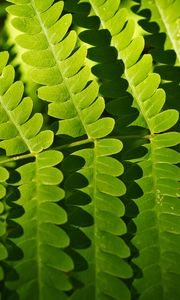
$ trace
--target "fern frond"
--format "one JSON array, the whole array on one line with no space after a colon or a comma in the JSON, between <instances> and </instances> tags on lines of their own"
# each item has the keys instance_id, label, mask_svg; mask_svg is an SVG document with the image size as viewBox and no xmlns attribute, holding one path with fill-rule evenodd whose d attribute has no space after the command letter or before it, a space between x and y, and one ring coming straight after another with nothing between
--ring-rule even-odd
<instances>
[{"instance_id":1,"label":"fern frond","mask_svg":"<svg viewBox=\"0 0 180 300\"><path fill-rule=\"evenodd\" d=\"M140 252L140 256L133 260L143 271L143 278L135 279L134 284L137 290L140 295L139 299L144 300L152 299L154 297L158 297L158 299L170 299L175 300L180 297L180 289L178 284L180 277L178 261L180 257L179 246L180 229L179 224L180 209L179 198L180 194L179 189L180 171L178 167L174 165L180 163L180 156L178 152L168 148L177 144L180 142L180 134L171 132L155 136L148 147L149 152L144 161L140 165L143 170L143 178L138 180L139 185L143 189L144 195L140 198L136 200L140 212L139 216L134 220L137 227L136 235L133 240L133 242Z\"/></svg>"},{"instance_id":2,"label":"fern frond","mask_svg":"<svg viewBox=\"0 0 180 300\"><path fill-rule=\"evenodd\" d=\"M120 236L126 233L126 226L124 222L121 218L124 214L124 205L118 197L123 195L126 190L124 183L116 177L123 173L123 168L122 164L110 156L119 152L122 148L122 143L114 139L109 138L96 141L93 149L85 149L74 152L73 155L79 156L83 158L85 162L84 167L78 172L88 179L89 185L81 190L83 193L87 193L93 201L91 203L82 207L93 216L94 224L91 228L84 228L82 229L92 242L92 246L81 254L89 261L89 269L85 271L88 275L79 274L78 278L84 282L84 277L89 279L84 288L80 289L71 296L72 300L83 299L88 298L90 294L92 299L121 299L123 300L130 299L130 293L126 285L122 280L132 277L132 270L128 263L124 260L131 254L128 247ZM72 205L73 205L72 197L76 198L76 194L70 196Z\"/></svg>"},{"instance_id":3,"label":"fern frond","mask_svg":"<svg viewBox=\"0 0 180 300\"><path fill-rule=\"evenodd\" d=\"M162 89L158 89L160 82L160 75L152 73L152 58L150 54L141 56L144 46L144 41L142 37L137 37L133 40L135 25L127 17L118 29L115 25L118 18L121 14L121 10L112 5L111 16L106 10L109 0L100 3L95 0L90 0L94 12L99 18L104 29L108 29L112 37L111 43L117 50L118 54L118 58L123 60L125 67L124 73L127 80L138 109L146 122L146 127L150 130L148 153L143 159L140 165L143 171L143 178L139 180L139 184L145 194L136 201L140 212L135 221L137 228L136 236L133 241L140 253L138 258L134 260L143 272L143 278L135 280L135 287L140 295L140 299L146 300L159 297L159 299L179 299L180 288L173 289L173 282L179 282L179 273L178 269L172 262L173 255L179 261L179 251L175 250L179 248L179 228L175 225L179 216L179 206L174 204L178 202L179 192L179 169L170 162L166 156L168 150L172 157L172 151L165 148L177 145L180 141L179 133L165 132L175 125L178 119L178 112L175 110L163 110L165 99L165 93ZM175 152L173 152L176 158L172 163L178 163L179 155ZM177 237L176 246L171 247ZM155 258L154 252L158 253ZM172 177L176 172L176 176ZM154 249L152 245L156 245Z\"/></svg>"},{"instance_id":4,"label":"fern frond","mask_svg":"<svg viewBox=\"0 0 180 300\"><path fill-rule=\"evenodd\" d=\"M49 298L49 280L53 282L51 285L51 292L57 300L59 296L60 298L67 299L63 291L71 289L71 285L68 280L65 274L73 268L73 263L69 256L64 253L62 249L68 245L69 239L65 232L58 226L66 222L67 218L66 212L56 203L63 198L64 194L62 190L56 186L62 181L63 177L61 172L53 166L59 163L62 159L62 153L53 150L45 152L39 153L50 146L53 140L53 134L50 130L40 131L43 123L43 118L41 114L37 113L30 118L32 110L32 101L29 97L21 100L24 90L22 82L14 82L14 70L11 65L6 66L8 58L7 52L1 52L0 56L2 76L0 78L1 83L0 100L1 106L0 143L0 147L5 149L8 156L11 155L21 154L28 151L35 157L35 162L25 164L17 169L21 177L19 184L20 198L17 202L19 206L24 208L25 214L17 219L19 224L24 231L22 237L10 238L23 252L25 258L11 264L19 275L19 280L12 282L5 281L8 289L17 291L21 299L30 299L33 293L35 299L42 299ZM1 251L3 259L7 253L2 243ZM6 175L5 170L2 166L2 177ZM59 263L54 259L58 258Z\"/></svg>"},{"instance_id":5,"label":"fern frond","mask_svg":"<svg viewBox=\"0 0 180 300\"><path fill-rule=\"evenodd\" d=\"M50 102L48 112L49 115L61 120L59 123L59 128L56 134L65 134L74 137L79 137L85 134L92 139L105 136L111 132L114 124L112 118L105 118L98 120L104 109L104 100L98 96L98 84L95 82L89 82L90 78L90 72L89 67L84 66L86 55L86 47L76 48L77 39L77 35L75 31L68 31L72 21L72 17L69 13L61 16L63 9L63 2L60 1L52 5L53 1L42 4L42 1L33 1L33 0L23 5L21 1L10 1L18 5L9 6L8 11L12 14L16 16L12 21L13 25L20 31L25 33L18 36L16 42L26 49L30 49L23 54L23 60L32 67L31 75L34 81L45 86L39 89L39 97L44 100Z\"/></svg>"},{"instance_id":6,"label":"fern frond","mask_svg":"<svg viewBox=\"0 0 180 300\"><path fill-rule=\"evenodd\" d=\"M62 249L69 245L69 238L65 232L60 226L67 221L67 215L63 208L58 203L64 196L63 190L57 186L62 181L63 177L62 173L54 166L60 163L63 157L60 152L53 150L49 150L36 155L36 160L18 168L17 170L22 177L19 183L20 199L16 202L23 207L25 212L17 221L23 229L23 235L15 240L18 247L22 249L24 256L20 261L14 262L13 266L18 274L20 278L13 282L7 281L7 287L18 292L20 299L25 300L33 298L38 300L43 299L48 299L51 297L54 299L67 299L66 295L62 292L71 289L71 285L66 274L73 269L73 263L71 259Z\"/></svg>"},{"instance_id":7,"label":"fern frond","mask_svg":"<svg viewBox=\"0 0 180 300\"><path fill-rule=\"evenodd\" d=\"M166 31L166 33L171 41L172 47L176 53L177 57L177 62L179 65L180 61L180 24L179 15L180 7L180 3L178 0L172 1L165 0L161 0L159 1L155 1L155 4L157 8Z\"/></svg>"},{"instance_id":8,"label":"fern frond","mask_svg":"<svg viewBox=\"0 0 180 300\"><path fill-rule=\"evenodd\" d=\"M169 105L166 101L166 94L160 86L172 85L167 81L174 80L177 84L176 73L178 67L171 68L175 61L175 52L171 61L165 58L157 59L168 45L176 51L178 65L180 59L179 46L179 0L140 1L100 0L10 0L11 4L7 9L14 30L9 29L8 36L17 38L11 42L21 48L18 54L19 63L31 77L27 76L29 88L32 80L38 89L38 99L43 105L43 113L46 123L43 127L43 116L37 111L30 97L22 99L23 94L32 95L26 86L25 94L22 82L14 82L14 70L11 64L7 66L8 56L6 52L0 53L0 147L3 154L0 160L0 214L0 299L36 300L82 300L128 300L132 299L147 300L175 300L180 299L180 265L179 182L180 178L178 145L180 141L180 134L175 131L179 115L176 109L178 105L176 101ZM147 34L154 32L163 38L159 44L162 51L156 59L156 51L158 47L154 47L152 36ZM160 19L160 32L157 24L148 23L155 19L156 14ZM58 136L53 143L53 134L51 130L41 130L51 126ZM158 63L167 63L173 77L166 76L167 67ZM146 7L153 7L152 20L148 10L142 10ZM19 77L26 82L26 77L21 73ZM106 102L100 95L106 96ZM121 137L124 143L122 151ZM148 31L152 24L154 29ZM171 102L168 92L167 100Z\"/></svg>"},{"instance_id":9,"label":"fern frond","mask_svg":"<svg viewBox=\"0 0 180 300\"><path fill-rule=\"evenodd\" d=\"M123 60L125 66L125 70L124 72L133 96L141 114L145 120L147 128L149 129L151 133L157 133L168 130L171 127L178 121L178 112L175 110L169 110L160 112L165 102L165 95L164 91L158 88L160 81L160 77L158 74L152 73L152 58L149 54L141 56L144 46L144 40L141 36L133 39L135 28L134 20L128 18L128 14L125 13L125 8L118 9L117 5L111 7L111 17L106 10L109 0L105 1L102 5L97 4L100 2L94 0L90 0L89 3L91 4L94 11L100 19L102 27L109 30L112 37L111 44L118 50L118 58ZM116 25L121 15L121 12L124 16L118 24L118 28ZM167 117L171 114L171 118Z\"/></svg>"},{"instance_id":10,"label":"fern frond","mask_svg":"<svg viewBox=\"0 0 180 300\"><path fill-rule=\"evenodd\" d=\"M35 44L33 49L26 52L23 56L24 61L32 66L33 79L39 83L46 86L39 89L39 98L50 102L48 110L49 115L61 120L57 134L65 134L74 137L79 137L85 134L88 136L89 140L94 142L94 149L90 150L81 150L74 154L83 157L86 162L85 167L79 172L89 180L90 185L87 189L87 194L92 198L92 205L88 206L87 210L90 210L96 224L93 228L94 232L91 238L96 248L96 242L103 245L97 251L102 252L97 259L97 263L94 268L96 275L92 282L93 296L97 299L105 297L110 298L113 292L115 299L119 299L119 294L123 292L127 300L130 296L127 286L120 279L132 277L132 271L129 266L123 259L129 255L129 249L125 244L118 236L126 232L126 227L123 221L118 217L124 214L122 202L116 197L125 193L125 187L123 183L115 177L122 173L122 166L115 160L107 156L117 153L121 148L120 142L113 140L96 140L107 136L112 130L115 122L110 118L100 118L105 106L103 97L98 97L98 84L94 81L89 82L90 78L90 71L88 67L83 67L86 56L86 50L83 46L78 49L76 48L77 38L77 34L73 31L68 32L71 22L71 15L64 15L61 17L52 15L56 5L61 6L60 15L63 8L62 2L58 2L45 10L42 3L41 10L38 5L43 2L39 1L32 1L29 3L34 10L34 14L33 18L23 17L14 18L13 25L19 30L27 33L20 35L17 41L25 48L27 44L28 38L33 46L33 39L38 40L38 37L41 33L45 42L41 41L39 45ZM20 14L21 5L10 6L9 11L16 15ZM84 289L80 289L76 296L76 292L72 297L79 297L84 293ZM107 171L107 165L112 164L111 174ZM110 237L115 249L107 244ZM98 201L101 205L106 204L104 208L97 208ZM122 256L118 251L118 245L122 246ZM27 19L28 28L24 28L25 18ZM110 208L108 201L112 202L111 212L107 212ZM113 270L113 261L117 264L116 270ZM107 227L106 222L109 216L111 221ZM100 235L104 232L103 243ZM108 285L108 281L112 278L112 283ZM94 206L94 211L91 212L91 206ZM113 214L113 206L117 211ZM108 270L105 269L108 260ZM107 285L106 290L102 285ZM112 292L112 284L115 288ZM97 237L95 231L99 232ZM96 258L96 254L92 254ZM95 251L91 249L90 252Z\"/></svg>"},{"instance_id":11,"label":"fern frond","mask_svg":"<svg viewBox=\"0 0 180 300\"><path fill-rule=\"evenodd\" d=\"M32 107L32 102L31 98L27 97L22 99L24 89L22 81L14 82L14 75L15 77L14 68L10 65L6 66L9 56L7 52L0 52L0 59L1 63L0 70L1 75L0 78L0 117L0 148L3 148L8 156L13 155L20 154L29 151L30 153L39 152L48 147L52 144L53 139L53 135L52 131L48 130L40 132L43 123L43 119L42 115L37 113L31 117Z\"/></svg>"}]
</instances>

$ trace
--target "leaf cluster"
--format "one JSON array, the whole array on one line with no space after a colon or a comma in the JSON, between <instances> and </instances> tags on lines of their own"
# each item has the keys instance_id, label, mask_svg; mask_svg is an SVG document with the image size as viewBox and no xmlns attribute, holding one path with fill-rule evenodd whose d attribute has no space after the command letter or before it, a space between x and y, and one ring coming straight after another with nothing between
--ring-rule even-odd
<instances>
[{"instance_id":1,"label":"leaf cluster","mask_svg":"<svg viewBox=\"0 0 180 300\"><path fill-rule=\"evenodd\" d=\"M180 300L180 294L180 214L179 127L179 67L180 59L179 36L179 20L180 2L176 0L133 1L129 0L9 0L0 2L0 277L0 300L137 300Z\"/></svg>"}]
</instances>

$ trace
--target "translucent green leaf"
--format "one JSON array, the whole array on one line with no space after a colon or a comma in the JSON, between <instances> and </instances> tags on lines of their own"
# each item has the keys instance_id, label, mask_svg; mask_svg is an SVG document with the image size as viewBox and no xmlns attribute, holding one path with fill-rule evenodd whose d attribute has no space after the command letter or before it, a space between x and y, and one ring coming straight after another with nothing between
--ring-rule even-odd
<instances>
[{"instance_id":1,"label":"translucent green leaf","mask_svg":"<svg viewBox=\"0 0 180 300\"><path fill-rule=\"evenodd\" d=\"M44 50L35 50L29 51L23 54L23 60L28 64L38 68L42 68L51 67L55 66L55 61L53 56L50 50L48 49Z\"/></svg>"},{"instance_id":2,"label":"translucent green leaf","mask_svg":"<svg viewBox=\"0 0 180 300\"><path fill-rule=\"evenodd\" d=\"M48 111L50 115L56 118L61 119L67 119L74 118L76 115L76 110L73 104L69 99L68 101L61 103L53 103L49 105L49 109Z\"/></svg>"},{"instance_id":3,"label":"translucent green leaf","mask_svg":"<svg viewBox=\"0 0 180 300\"><path fill-rule=\"evenodd\" d=\"M178 120L179 116L178 112L175 110L172 109L170 110L171 109L164 111L156 115L152 118L150 120L151 127L154 132L157 133L168 130L170 128L174 125L175 125Z\"/></svg>"},{"instance_id":4,"label":"translucent green leaf","mask_svg":"<svg viewBox=\"0 0 180 300\"><path fill-rule=\"evenodd\" d=\"M40 133L36 136L32 138L31 137L30 144L31 146L33 151L38 152L42 151L42 149L46 149L47 148L52 144L53 140L53 132L49 130L48 130L40 132Z\"/></svg>"},{"instance_id":5,"label":"translucent green leaf","mask_svg":"<svg viewBox=\"0 0 180 300\"><path fill-rule=\"evenodd\" d=\"M30 17L31 18L35 16L35 12L34 12L33 8L25 4L23 4L19 7L18 7L15 5L11 5L8 7L7 8L7 12L13 15L18 16Z\"/></svg>"},{"instance_id":6,"label":"translucent green leaf","mask_svg":"<svg viewBox=\"0 0 180 300\"><path fill-rule=\"evenodd\" d=\"M75 47L77 40L77 36L75 31L70 31L68 35L59 43L55 45L54 50L55 48L55 52L59 60L62 61L66 59L72 52Z\"/></svg>"},{"instance_id":7,"label":"translucent green leaf","mask_svg":"<svg viewBox=\"0 0 180 300\"><path fill-rule=\"evenodd\" d=\"M118 198L111 195L102 193L97 191L96 195L97 199L97 208L102 211L105 211L110 212L115 215L119 217L123 216L125 211L125 208L123 204Z\"/></svg>"},{"instance_id":8,"label":"translucent green leaf","mask_svg":"<svg viewBox=\"0 0 180 300\"><path fill-rule=\"evenodd\" d=\"M0 52L0 72L1 74L8 61L9 57L9 55L7 51L3 51L5 52Z\"/></svg>"},{"instance_id":9,"label":"translucent green leaf","mask_svg":"<svg viewBox=\"0 0 180 300\"><path fill-rule=\"evenodd\" d=\"M38 21L35 17L33 18L22 17L24 16L20 17L22 18L15 17L12 21L12 25L18 30L25 33L32 34L36 34L41 32L41 27L39 25Z\"/></svg>"},{"instance_id":10,"label":"translucent green leaf","mask_svg":"<svg viewBox=\"0 0 180 300\"><path fill-rule=\"evenodd\" d=\"M113 235L122 235L126 233L127 231L125 223L120 219L113 214L110 213L105 211L99 211L97 217L96 216L97 225L100 231L104 232L104 231L109 233Z\"/></svg>"},{"instance_id":11,"label":"translucent green leaf","mask_svg":"<svg viewBox=\"0 0 180 300\"><path fill-rule=\"evenodd\" d=\"M116 196L120 196L124 194L126 189L125 190L125 185L118 179L106 174L99 174L97 178L97 185L100 191L104 192L103 193L112 195Z\"/></svg>"},{"instance_id":12,"label":"translucent green leaf","mask_svg":"<svg viewBox=\"0 0 180 300\"><path fill-rule=\"evenodd\" d=\"M132 39L134 33L135 27L134 20L129 20L126 25L125 29L123 30L118 34L114 36L113 35L112 41L116 48L117 46L119 50L121 50L127 47L130 43Z\"/></svg>"},{"instance_id":13,"label":"translucent green leaf","mask_svg":"<svg viewBox=\"0 0 180 300\"><path fill-rule=\"evenodd\" d=\"M10 65L7 66L3 69L2 74L0 77L0 95L3 95L6 91L12 84L14 80L15 73L13 67Z\"/></svg>"},{"instance_id":14,"label":"translucent green leaf","mask_svg":"<svg viewBox=\"0 0 180 300\"><path fill-rule=\"evenodd\" d=\"M22 34L17 36L16 39L17 43L23 48L32 50L31 49L43 50L47 49L48 46L47 41L45 37L42 32L40 32L35 35L27 34Z\"/></svg>"},{"instance_id":15,"label":"translucent green leaf","mask_svg":"<svg viewBox=\"0 0 180 300\"><path fill-rule=\"evenodd\" d=\"M128 68L134 65L138 60L141 54L142 50L144 47L144 41L143 37L139 36L141 37L137 37L131 41L131 43L125 48L121 50L121 56L127 67Z\"/></svg>"},{"instance_id":16,"label":"translucent green leaf","mask_svg":"<svg viewBox=\"0 0 180 300\"><path fill-rule=\"evenodd\" d=\"M98 157L97 160L97 164L99 172L102 173L108 174L114 176L120 176L123 172L123 168L122 164L115 159L110 157Z\"/></svg>"},{"instance_id":17,"label":"translucent green leaf","mask_svg":"<svg viewBox=\"0 0 180 300\"><path fill-rule=\"evenodd\" d=\"M43 12L42 16L42 20L45 27L49 28L50 27L57 21L61 14L63 9L63 3L64 2L60 1L56 3L55 3Z\"/></svg>"},{"instance_id":18,"label":"translucent green leaf","mask_svg":"<svg viewBox=\"0 0 180 300\"><path fill-rule=\"evenodd\" d=\"M165 95L166 95L164 90L162 89L157 89L153 96L144 102L144 107L146 111L148 117L150 118L159 113L163 107L163 106L165 102Z\"/></svg>"},{"instance_id":19,"label":"translucent green leaf","mask_svg":"<svg viewBox=\"0 0 180 300\"><path fill-rule=\"evenodd\" d=\"M38 0L34 0L35 6L38 11L42 13L43 12L47 10L52 5L54 1L52 0L46 0L46 2L42 1L44 2Z\"/></svg>"},{"instance_id":20,"label":"translucent green leaf","mask_svg":"<svg viewBox=\"0 0 180 300\"><path fill-rule=\"evenodd\" d=\"M99 13L100 13L103 20L104 21L106 21L110 19L114 16L114 11L118 11L117 10L119 7L119 0L111 0L109 1L105 1L99 8Z\"/></svg>"},{"instance_id":21,"label":"translucent green leaf","mask_svg":"<svg viewBox=\"0 0 180 300\"><path fill-rule=\"evenodd\" d=\"M67 221L67 217L65 212L62 208L57 206L57 205L53 203L49 203L48 202L41 204L41 206L39 208L38 219L40 219L40 221L45 223L46 222L50 222L58 224L62 224L66 222Z\"/></svg>"},{"instance_id":22,"label":"translucent green leaf","mask_svg":"<svg viewBox=\"0 0 180 300\"><path fill-rule=\"evenodd\" d=\"M104 254L101 256L100 265L101 265L103 269L105 269L107 274L115 276L122 278L129 278L131 275L132 277L132 270L130 266L129 266L127 262L125 262L121 259L116 256L112 256L108 254Z\"/></svg>"},{"instance_id":23,"label":"translucent green leaf","mask_svg":"<svg viewBox=\"0 0 180 300\"><path fill-rule=\"evenodd\" d=\"M78 118L79 117L75 117L73 118L68 120L64 120L59 122L59 128L56 134L66 134L70 136L75 137L81 136L85 134L85 129L83 128L82 127L81 123Z\"/></svg>"},{"instance_id":24,"label":"translucent green leaf","mask_svg":"<svg viewBox=\"0 0 180 300\"><path fill-rule=\"evenodd\" d=\"M6 104L6 105L9 110L13 110L18 105L22 98L24 90L24 87L22 82L18 81L18 82L13 83L3 96L3 99Z\"/></svg>"},{"instance_id":25,"label":"translucent green leaf","mask_svg":"<svg viewBox=\"0 0 180 300\"><path fill-rule=\"evenodd\" d=\"M85 47L82 46L72 55L64 61L61 62L61 66L63 69L64 76L68 78L74 76L80 69L84 62L86 55L87 51Z\"/></svg>"},{"instance_id":26,"label":"translucent green leaf","mask_svg":"<svg viewBox=\"0 0 180 300\"><path fill-rule=\"evenodd\" d=\"M60 228L52 224L43 223L41 227L40 226L41 239L43 243L53 245L51 246L58 247L66 247L68 246L70 242L69 238L65 232Z\"/></svg>"},{"instance_id":27,"label":"translucent green leaf","mask_svg":"<svg viewBox=\"0 0 180 300\"><path fill-rule=\"evenodd\" d=\"M125 243L121 238L116 236L112 236L111 234L107 232L103 232L102 234L101 232L101 236L99 239L100 247L103 252L106 252L111 254L115 254L121 258L124 258L129 257L130 253L130 251L126 244ZM112 240L112 243L109 243L109 240Z\"/></svg>"},{"instance_id":28,"label":"translucent green leaf","mask_svg":"<svg viewBox=\"0 0 180 300\"><path fill-rule=\"evenodd\" d=\"M167 132L169 133L164 133L160 135L156 135L153 139L153 141L157 146L159 148L174 146L180 143L180 133L176 132Z\"/></svg>"},{"instance_id":29,"label":"translucent green leaf","mask_svg":"<svg viewBox=\"0 0 180 300\"><path fill-rule=\"evenodd\" d=\"M106 139L104 139L97 141L96 146L96 152L97 156L105 156L114 154L120 152L122 149L122 142L118 140L110 138Z\"/></svg>"},{"instance_id":30,"label":"translucent green leaf","mask_svg":"<svg viewBox=\"0 0 180 300\"><path fill-rule=\"evenodd\" d=\"M43 152L38 155L38 160L37 158L38 166L43 168L44 166L49 167L53 166L61 162L63 157L62 153L58 151L53 150L50 150Z\"/></svg>"},{"instance_id":31,"label":"translucent green leaf","mask_svg":"<svg viewBox=\"0 0 180 300\"><path fill-rule=\"evenodd\" d=\"M110 118L106 117L108 118L104 118L100 119L94 123L90 124L87 126L89 135L93 138L101 138L107 136L112 130L114 126L114 120Z\"/></svg>"},{"instance_id":32,"label":"translucent green leaf","mask_svg":"<svg viewBox=\"0 0 180 300\"><path fill-rule=\"evenodd\" d=\"M127 10L124 8L120 9L119 9L113 17L109 19L106 23L108 28L112 35L115 35L119 33L122 29L127 19Z\"/></svg>"},{"instance_id":33,"label":"translucent green leaf","mask_svg":"<svg viewBox=\"0 0 180 300\"><path fill-rule=\"evenodd\" d=\"M66 14L52 26L50 28L48 33L51 38L51 43L56 44L61 41L68 30L71 24L72 20L72 16L70 14Z\"/></svg>"},{"instance_id":34,"label":"translucent green leaf","mask_svg":"<svg viewBox=\"0 0 180 300\"><path fill-rule=\"evenodd\" d=\"M148 54L146 54L134 65L130 68L128 70L128 77L129 75L132 81L132 84L135 86L142 82L148 75L152 70L152 56Z\"/></svg>"},{"instance_id":35,"label":"translucent green leaf","mask_svg":"<svg viewBox=\"0 0 180 300\"><path fill-rule=\"evenodd\" d=\"M0 182L4 182L5 181L9 178L9 172L4 168L0 166Z\"/></svg>"},{"instance_id":36,"label":"translucent green leaf","mask_svg":"<svg viewBox=\"0 0 180 300\"><path fill-rule=\"evenodd\" d=\"M136 91L139 96L142 102L143 101L147 99L153 95L158 87L160 83L160 78L159 74L151 73L153 74L149 74L147 78L136 87Z\"/></svg>"}]
</instances>

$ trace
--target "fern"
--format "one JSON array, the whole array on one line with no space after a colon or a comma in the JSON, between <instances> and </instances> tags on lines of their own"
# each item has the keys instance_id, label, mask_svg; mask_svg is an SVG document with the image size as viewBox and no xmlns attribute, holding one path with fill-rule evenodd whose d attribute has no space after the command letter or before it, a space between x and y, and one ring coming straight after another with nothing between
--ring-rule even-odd
<instances>
[{"instance_id":1,"label":"fern","mask_svg":"<svg viewBox=\"0 0 180 300\"><path fill-rule=\"evenodd\" d=\"M66 233L58 225L64 224L67 220L67 213L59 206L55 203L63 198L63 191L57 186L62 180L62 173L53 166L62 161L62 156L60 152L50 150L36 156L36 162L32 162L18 168L17 170L21 176L19 191L21 196L17 203L24 207L25 213L18 221L25 233L20 238L16 239L16 245L23 250L24 256L21 261L18 261L15 266L16 270L20 276L19 280L12 283L8 282L8 288L17 290L21 299L30 299L32 294L35 299L47 299L51 296L55 299L59 297L67 299L62 292L71 289L71 285L64 273L73 269L73 263L69 256L61 250L69 245L69 239Z\"/></svg>"},{"instance_id":2,"label":"fern","mask_svg":"<svg viewBox=\"0 0 180 300\"><path fill-rule=\"evenodd\" d=\"M124 206L117 197L122 196L125 192L125 185L115 177L121 175L123 171L122 165L116 160L110 157L109 156L120 151L122 147L121 143L114 139L103 139L95 142L94 149L85 149L77 151L74 154L81 157L85 160L85 164L83 168L80 172L87 178L90 183L89 186L83 189L93 200L91 204L86 207L87 211L92 214L94 221L94 228L90 230L86 233L92 241L92 249L89 250L89 256L93 258L89 261L91 271L93 275L89 275L90 279L89 286L77 292L71 299L80 299L87 296L89 292L92 299L104 299L105 296L108 300L112 295L114 299L119 299L120 294L122 298L130 299L130 294L125 284L118 278L130 278L132 275L132 269L123 259L130 255L129 250L121 238L117 237L126 233L126 224L120 219L124 214Z\"/></svg>"},{"instance_id":3,"label":"fern","mask_svg":"<svg viewBox=\"0 0 180 300\"><path fill-rule=\"evenodd\" d=\"M164 80L166 70L154 48L147 51L147 42L154 39L150 26L158 22L160 30L167 33L166 51L174 50L176 54L176 71L179 63L178 18L178 1L155 1L147 4L143 1L97 0L69 0L63 1L43 0L10 0L11 4L7 8L8 17L4 28L7 32L9 40L15 48L0 52L0 165L0 213L1 217L0 244L0 299L53 299L90 300L167 299L178 300L180 296L179 282L179 184L180 174L178 166L180 161L179 148L180 136L178 130L178 103L169 104L169 94L164 91L163 86L167 90L170 83ZM149 23L147 8L152 12L153 23ZM167 65L171 56L166 56Z\"/></svg>"},{"instance_id":4,"label":"fern","mask_svg":"<svg viewBox=\"0 0 180 300\"><path fill-rule=\"evenodd\" d=\"M125 10L121 8L118 9L119 3L106 1L102 4L97 1L90 1L94 12L100 18L102 27L109 30L112 36L111 44L117 49L119 57L123 60L125 67L124 73L129 84L133 96L150 132L150 144L148 147L149 152L144 161L140 165L143 170L143 178L139 180L142 189L144 193L143 197L136 201L136 202L141 213L135 221L137 228L137 232L136 236L133 240L136 246L140 251L139 258L134 261L139 261L139 265L144 272L144 278L135 280L135 285L139 293L141 294L140 299L151 299L157 295L160 298L169 298L178 299L179 295L178 289L174 293L171 289L172 283L176 279L178 283L179 277L176 269L167 269L167 261L169 256L175 257L174 250L167 246L173 242L173 236L168 236L168 242L163 243L162 239L167 231L175 234L178 233L173 226L171 229L165 224L176 224L176 214L172 215L173 206L171 206L172 202L172 197L179 197L178 188L179 175L172 179L172 175L171 171L178 172L179 169L171 165L166 157L164 157L164 147L174 146L179 143L179 136L175 133L166 133L158 134L167 130L173 126L178 120L178 113L174 110L169 110L161 111L165 101L165 94L163 90L157 89L160 82L160 78L158 74L151 73L152 67L152 57L148 54L144 55L140 58L143 48L143 40L140 36L132 40L135 27L133 20L128 20L124 19L121 24L118 22L119 27L115 26L119 17ZM155 261L154 254L155 251L159 253ZM166 202L163 208L162 201ZM154 281L150 282L155 274ZM159 154L161 159L156 159ZM175 159L175 164L180 161ZM151 246L154 240L155 245ZM150 249L156 245L156 248ZM145 238L148 234L149 238ZM167 276L169 280L167 284ZM172 189L170 193L169 189Z\"/></svg>"},{"instance_id":5,"label":"fern","mask_svg":"<svg viewBox=\"0 0 180 300\"><path fill-rule=\"evenodd\" d=\"M179 13L178 13L180 6L179 7L179 3L177 0L175 1L159 1L159 4L157 0L155 3L155 4L160 15L161 19L163 23L168 36L171 42L172 46L172 47L176 53L178 62L178 64L180 60L179 43Z\"/></svg>"},{"instance_id":6,"label":"fern","mask_svg":"<svg viewBox=\"0 0 180 300\"><path fill-rule=\"evenodd\" d=\"M36 162L26 164L17 169L21 177L20 183L18 182L20 194L20 199L16 202L24 208L25 214L18 220L18 224L23 228L24 234L21 239L16 240L16 245L21 247L25 257L15 266L17 271L21 278L15 286L21 295L21 299L27 299L33 290L34 296L38 298L46 297L47 293L45 274L50 274L46 276L52 278L56 276L57 270L61 270L58 275L63 281L63 272L68 271L74 266L71 260L66 254L61 251L57 252L57 248L62 248L68 245L69 241L65 233L53 224L62 224L66 222L67 217L65 211L52 202L60 201L64 194L61 189L55 186L62 181L62 176L61 172L52 167L62 160L62 154L55 151L38 154L43 150L51 145L54 134L50 131L40 131L42 124L42 114L36 114L27 121L31 113L32 107L32 100L29 98L25 98L21 101L23 90L22 82L17 82L13 83L14 75L14 70L12 66L4 67L8 58L7 52L1 52L2 65L1 92L1 109L2 113L1 134L1 148L5 149L8 156L22 153L26 151L31 152L20 157L25 158L33 156ZM49 255L54 259L56 251L63 263L58 266L54 264L53 260L49 259ZM36 236L41 231L41 240L35 245L33 251L30 244L36 240ZM60 295L61 287L59 293L55 283L54 292L54 296ZM6 181L7 175L2 167L2 175ZM60 237L60 244L53 239L59 235ZM41 268L43 260L46 267ZM9 282L8 287L13 287ZM65 289L69 287L67 282ZM31 266L31 271L27 271ZM0 163L8 161L7 159ZM67 281L64 277L64 283Z\"/></svg>"}]
</instances>

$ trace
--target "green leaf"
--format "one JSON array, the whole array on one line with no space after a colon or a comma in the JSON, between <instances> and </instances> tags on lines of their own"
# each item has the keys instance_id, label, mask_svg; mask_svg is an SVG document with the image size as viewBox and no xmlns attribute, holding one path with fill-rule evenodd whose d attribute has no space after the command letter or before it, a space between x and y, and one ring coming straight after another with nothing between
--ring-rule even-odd
<instances>
[{"instance_id":1,"label":"green leaf","mask_svg":"<svg viewBox=\"0 0 180 300\"><path fill-rule=\"evenodd\" d=\"M114 126L114 120L111 118L106 117L108 118L103 118L87 126L88 128L89 135L93 138L101 138L107 136L112 130Z\"/></svg>"},{"instance_id":2,"label":"green leaf","mask_svg":"<svg viewBox=\"0 0 180 300\"><path fill-rule=\"evenodd\" d=\"M171 109L164 111L156 115L152 118L151 117L150 123L153 130L156 133L168 130L170 128L174 125L175 125L179 118L179 115L177 111L175 110L169 110Z\"/></svg>"}]
</instances>

